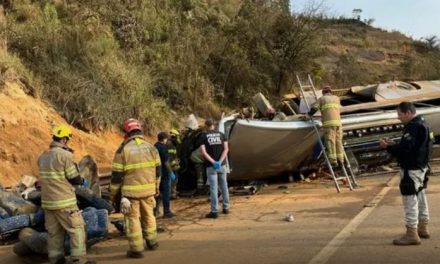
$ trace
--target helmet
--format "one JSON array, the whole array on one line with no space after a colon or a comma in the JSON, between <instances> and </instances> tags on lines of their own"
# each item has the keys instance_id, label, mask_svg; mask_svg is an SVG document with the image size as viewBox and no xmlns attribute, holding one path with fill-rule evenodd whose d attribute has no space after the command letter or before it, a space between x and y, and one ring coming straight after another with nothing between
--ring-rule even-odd
<instances>
[{"instance_id":1,"label":"helmet","mask_svg":"<svg viewBox=\"0 0 440 264\"><path fill-rule=\"evenodd\" d=\"M171 129L169 134L172 136L179 136L180 135L179 131L175 129Z\"/></svg>"},{"instance_id":2,"label":"helmet","mask_svg":"<svg viewBox=\"0 0 440 264\"><path fill-rule=\"evenodd\" d=\"M124 123L124 131L127 133L129 133L134 130L138 130L142 131L142 127L139 121L133 118L128 118Z\"/></svg>"},{"instance_id":3,"label":"helmet","mask_svg":"<svg viewBox=\"0 0 440 264\"><path fill-rule=\"evenodd\" d=\"M61 124L63 125L58 125L53 128L52 134L53 136L58 138L62 138L66 137L70 139L71 137L72 139L72 132L70 128L66 125Z\"/></svg>"},{"instance_id":4,"label":"helmet","mask_svg":"<svg viewBox=\"0 0 440 264\"><path fill-rule=\"evenodd\" d=\"M324 93L331 93L332 91L331 86L327 85L322 89L323 94Z\"/></svg>"}]
</instances>

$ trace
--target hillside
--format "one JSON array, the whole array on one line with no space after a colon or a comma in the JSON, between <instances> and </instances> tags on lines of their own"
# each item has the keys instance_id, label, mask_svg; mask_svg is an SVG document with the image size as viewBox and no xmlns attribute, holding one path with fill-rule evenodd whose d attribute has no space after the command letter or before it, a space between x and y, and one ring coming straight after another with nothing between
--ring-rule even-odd
<instances>
[{"instance_id":1,"label":"hillside","mask_svg":"<svg viewBox=\"0 0 440 264\"><path fill-rule=\"evenodd\" d=\"M149 132L167 122L177 123L180 113L194 112L204 117L219 117L222 110L248 105L254 93L261 92L274 99L291 90L296 82L295 73L312 73L318 84L330 83L336 86L347 86L388 80L394 75L402 79L440 79L440 50L424 43L412 40L397 32L386 32L353 19L326 18L319 10L306 10L302 13L290 13L289 1L218 0L184 1L159 0L135 1L110 0L106 1L40 1L16 0L5 6L4 18L0 19L8 52L16 56L25 69L21 73L41 97L49 101L69 123L88 131L110 128L121 122L128 116L134 116L142 120Z\"/></svg>"},{"instance_id":2,"label":"hillside","mask_svg":"<svg viewBox=\"0 0 440 264\"><path fill-rule=\"evenodd\" d=\"M0 86L0 184L4 186L10 186L16 184L18 179L24 174L38 176L37 158L40 153L47 149L48 145L51 141L51 128L56 124L65 123L65 121L53 108L43 102L24 93L23 88L18 82L7 82ZM88 133L73 128L73 132L74 136L71 142L70 146L75 150L74 155L77 161L86 154L92 155L101 170L106 169L110 167L114 152L117 148L122 138L118 133L110 132L96 134Z\"/></svg>"},{"instance_id":3,"label":"hillside","mask_svg":"<svg viewBox=\"0 0 440 264\"><path fill-rule=\"evenodd\" d=\"M369 26L356 20L346 19L344 20L330 20L324 21L321 43L322 53L315 61L321 68L323 81L345 87L355 85L372 83L382 81L390 81L393 77L402 80L440 79L440 72L437 67L440 63L440 50L436 47L430 47L428 43L421 41L416 41L396 31L390 32Z\"/></svg>"},{"instance_id":4,"label":"hillside","mask_svg":"<svg viewBox=\"0 0 440 264\"><path fill-rule=\"evenodd\" d=\"M287 0L262 1L244 0L184 0L180 1L162 0L130 1L111 0L103 1L42 1L17 0L0 2L0 15L0 183L10 185L23 174L37 174L36 159L49 143L51 127L56 123L69 123L76 128L72 145L77 159L86 154L91 154L103 169L109 166L113 153L120 141L119 127L124 118L135 117L142 121L148 135L152 136L161 128L178 127L183 116L193 112L200 117L219 117L221 112L239 108L249 104L254 93L261 92L275 102L285 93L290 93L296 86L295 74L311 73L317 85L330 84L335 87L342 87L388 81L394 77L401 80L425 80L440 79L440 49L437 43L413 40L398 32L388 32L352 19L327 18L316 12L308 12L292 15Z\"/></svg>"}]
</instances>

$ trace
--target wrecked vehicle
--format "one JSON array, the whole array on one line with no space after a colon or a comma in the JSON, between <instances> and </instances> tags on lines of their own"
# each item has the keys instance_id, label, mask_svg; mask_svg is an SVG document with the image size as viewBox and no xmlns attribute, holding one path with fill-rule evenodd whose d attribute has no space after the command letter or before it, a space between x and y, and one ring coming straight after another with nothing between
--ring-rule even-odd
<instances>
[{"instance_id":1,"label":"wrecked vehicle","mask_svg":"<svg viewBox=\"0 0 440 264\"><path fill-rule=\"evenodd\" d=\"M358 86L343 90L336 90L336 94L340 96L342 108L341 113L345 147L351 163L361 164L365 166L387 162L391 160L387 153L379 148L378 143L379 139L386 137L399 141L404 126L397 118L395 108L401 101L411 101L416 105L418 114L425 117L436 135L440 134L440 81L400 82L396 81L362 87ZM230 147L228 158L230 169L229 180L252 180L265 178L299 170L311 162L315 156L318 139L314 130L312 122L303 114L309 112L303 99L294 96L289 102L294 106L290 108L294 113L281 121L258 120L237 118L237 115L223 118L219 125L220 130L227 136ZM316 99L311 91L305 94L308 102L313 103ZM321 126L320 116L318 115L312 119L315 124ZM318 90L318 97L322 95Z\"/></svg>"}]
</instances>

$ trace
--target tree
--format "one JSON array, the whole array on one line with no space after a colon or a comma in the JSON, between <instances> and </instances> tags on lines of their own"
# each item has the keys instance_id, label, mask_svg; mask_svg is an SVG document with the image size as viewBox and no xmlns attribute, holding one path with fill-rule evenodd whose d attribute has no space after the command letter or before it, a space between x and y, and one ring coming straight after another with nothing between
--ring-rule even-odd
<instances>
[{"instance_id":1,"label":"tree","mask_svg":"<svg viewBox=\"0 0 440 264\"><path fill-rule=\"evenodd\" d=\"M437 36L433 35L431 36L430 36L423 38L423 40L426 44L428 48L432 50L439 49L440 49L440 40Z\"/></svg>"},{"instance_id":2,"label":"tree","mask_svg":"<svg viewBox=\"0 0 440 264\"><path fill-rule=\"evenodd\" d=\"M273 0L272 3L272 5L276 8L277 8L281 11L286 14L290 14L291 13L290 8L290 1L288 0Z\"/></svg>"},{"instance_id":3,"label":"tree","mask_svg":"<svg viewBox=\"0 0 440 264\"><path fill-rule=\"evenodd\" d=\"M353 14L353 18L354 18L360 21L361 17L362 9L361 9L355 8L357 9L353 9L352 14Z\"/></svg>"},{"instance_id":4,"label":"tree","mask_svg":"<svg viewBox=\"0 0 440 264\"><path fill-rule=\"evenodd\" d=\"M296 16L290 16L282 15L278 16L272 27L271 41L268 44L268 50L270 50L276 62L278 74L276 85L276 93L281 94L286 83L286 78L288 79L293 76L293 71L303 71L307 69L312 57L316 57L316 50L314 44L320 25L315 18L309 14L303 14Z\"/></svg>"},{"instance_id":5,"label":"tree","mask_svg":"<svg viewBox=\"0 0 440 264\"><path fill-rule=\"evenodd\" d=\"M372 26L372 25L375 21L375 19L374 18L370 18L366 20L365 23L370 26Z\"/></svg>"}]
</instances>

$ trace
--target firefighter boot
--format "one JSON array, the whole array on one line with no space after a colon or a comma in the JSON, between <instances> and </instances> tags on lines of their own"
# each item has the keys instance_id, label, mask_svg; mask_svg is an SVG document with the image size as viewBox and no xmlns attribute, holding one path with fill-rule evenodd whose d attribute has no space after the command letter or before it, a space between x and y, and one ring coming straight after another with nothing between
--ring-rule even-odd
<instances>
[{"instance_id":1,"label":"firefighter boot","mask_svg":"<svg viewBox=\"0 0 440 264\"><path fill-rule=\"evenodd\" d=\"M430 238L430 234L427 228L428 222L428 220L422 219L424 220L419 220L418 227L418 234L420 238L426 239Z\"/></svg>"},{"instance_id":2,"label":"firefighter boot","mask_svg":"<svg viewBox=\"0 0 440 264\"><path fill-rule=\"evenodd\" d=\"M157 249L159 245L158 242L151 242L148 240L146 240L146 245L147 245L146 249L151 250L155 250Z\"/></svg>"},{"instance_id":3,"label":"firefighter boot","mask_svg":"<svg viewBox=\"0 0 440 264\"><path fill-rule=\"evenodd\" d=\"M141 252L133 251L129 250L128 252L127 250L126 256L129 258L134 258L139 259L144 258L144 254Z\"/></svg>"},{"instance_id":4,"label":"firefighter boot","mask_svg":"<svg viewBox=\"0 0 440 264\"><path fill-rule=\"evenodd\" d=\"M407 229L406 234L400 238L398 239L393 240L393 244L396 245L419 245L421 242L419 235L418 236L417 228L406 227Z\"/></svg>"}]
</instances>

